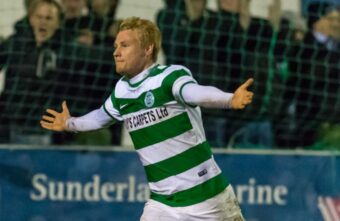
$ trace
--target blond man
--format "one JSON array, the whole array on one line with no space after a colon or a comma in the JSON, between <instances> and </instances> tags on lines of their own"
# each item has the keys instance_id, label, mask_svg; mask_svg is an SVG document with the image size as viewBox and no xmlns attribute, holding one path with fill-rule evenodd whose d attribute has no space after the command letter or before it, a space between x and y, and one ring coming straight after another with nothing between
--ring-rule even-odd
<instances>
[{"instance_id":1,"label":"blond man","mask_svg":"<svg viewBox=\"0 0 340 221\"><path fill-rule=\"evenodd\" d=\"M222 174L212 155L209 145L205 138L200 111L200 107L242 109L252 101L253 93L247 90L254 80L250 79L240 86L233 94L224 92L214 87L199 85L192 76L190 70L180 65L173 65L165 66L156 64L157 56L161 46L161 35L157 25L147 20L133 17L122 21L114 46L115 48L113 56L116 64L116 71L122 75L111 95L100 108L80 117L71 117L65 101L62 105L63 109L61 113L47 108L48 115L44 115L40 125L47 129L57 131L84 131L95 130L106 126L116 121L124 121L126 127L129 132L137 152L144 167L151 192L150 200L146 203L141 221L185 220L205 221L230 220L244 220L231 186Z\"/></svg>"}]
</instances>

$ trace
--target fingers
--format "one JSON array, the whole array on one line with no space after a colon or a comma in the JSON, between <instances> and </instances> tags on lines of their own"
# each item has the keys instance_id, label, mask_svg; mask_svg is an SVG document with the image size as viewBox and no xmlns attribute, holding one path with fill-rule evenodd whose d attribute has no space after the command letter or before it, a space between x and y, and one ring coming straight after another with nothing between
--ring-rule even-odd
<instances>
[{"instance_id":1,"label":"fingers","mask_svg":"<svg viewBox=\"0 0 340 221\"><path fill-rule=\"evenodd\" d=\"M48 109L45 111L53 116L57 116L59 113L54 110L50 109Z\"/></svg>"},{"instance_id":2,"label":"fingers","mask_svg":"<svg viewBox=\"0 0 340 221\"><path fill-rule=\"evenodd\" d=\"M250 104L252 101L254 94L253 92L248 92L246 95L245 100L246 104Z\"/></svg>"},{"instance_id":3,"label":"fingers","mask_svg":"<svg viewBox=\"0 0 340 221\"><path fill-rule=\"evenodd\" d=\"M240 92L234 95L233 103L232 107L235 109L243 109L249 104L252 102L254 94L253 92L247 91L242 90L242 92Z\"/></svg>"},{"instance_id":4,"label":"fingers","mask_svg":"<svg viewBox=\"0 0 340 221\"><path fill-rule=\"evenodd\" d=\"M58 132L63 131L63 129L60 125L53 123L45 121L46 120L41 120L40 123L41 127L42 127L49 130L58 131Z\"/></svg>"},{"instance_id":5,"label":"fingers","mask_svg":"<svg viewBox=\"0 0 340 221\"><path fill-rule=\"evenodd\" d=\"M46 129L51 130L53 129L53 124L42 120L41 119L40 124L41 126Z\"/></svg>"},{"instance_id":6,"label":"fingers","mask_svg":"<svg viewBox=\"0 0 340 221\"><path fill-rule=\"evenodd\" d=\"M245 83L240 86L241 88L246 89L251 85L253 84L254 80L253 78L249 78Z\"/></svg>"},{"instance_id":7,"label":"fingers","mask_svg":"<svg viewBox=\"0 0 340 221\"><path fill-rule=\"evenodd\" d=\"M246 106L246 104L240 104L236 106L235 105L234 109L244 109Z\"/></svg>"},{"instance_id":8,"label":"fingers","mask_svg":"<svg viewBox=\"0 0 340 221\"><path fill-rule=\"evenodd\" d=\"M54 117L46 116L48 115L43 115L42 119L45 121L53 123L55 119Z\"/></svg>"},{"instance_id":9,"label":"fingers","mask_svg":"<svg viewBox=\"0 0 340 221\"><path fill-rule=\"evenodd\" d=\"M63 111L67 110L68 112L68 109L66 101L63 101L62 104L62 109Z\"/></svg>"},{"instance_id":10,"label":"fingers","mask_svg":"<svg viewBox=\"0 0 340 221\"><path fill-rule=\"evenodd\" d=\"M254 93L253 92L249 92L246 94L246 98L252 99L254 95Z\"/></svg>"}]
</instances>

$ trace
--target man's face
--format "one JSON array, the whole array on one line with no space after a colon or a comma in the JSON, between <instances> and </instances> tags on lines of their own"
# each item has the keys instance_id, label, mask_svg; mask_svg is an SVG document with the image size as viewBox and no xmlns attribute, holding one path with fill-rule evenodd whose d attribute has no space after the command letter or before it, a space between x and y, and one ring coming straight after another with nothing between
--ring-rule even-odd
<instances>
[{"instance_id":1,"label":"man's face","mask_svg":"<svg viewBox=\"0 0 340 221\"><path fill-rule=\"evenodd\" d=\"M202 15L206 7L206 0L187 0L186 3L187 7L191 7L191 9L199 15Z\"/></svg>"},{"instance_id":2,"label":"man's face","mask_svg":"<svg viewBox=\"0 0 340 221\"><path fill-rule=\"evenodd\" d=\"M331 36L337 39L340 39L340 12L338 10L334 10L332 11L326 15L326 19L327 19L329 25L329 29L330 35Z\"/></svg>"},{"instance_id":3,"label":"man's face","mask_svg":"<svg viewBox=\"0 0 340 221\"><path fill-rule=\"evenodd\" d=\"M239 12L240 4L240 0L219 0L219 5L222 10L233 12Z\"/></svg>"},{"instance_id":4,"label":"man's face","mask_svg":"<svg viewBox=\"0 0 340 221\"><path fill-rule=\"evenodd\" d=\"M61 2L63 7L66 18L74 18L78 17L82 15L82 11L85 7L86 6L86 2L83 0L62 0Z\"/></svg>"},{"instance_id":5,"label":"man's face","mask_svg":"<svg viewBox=\"0 0 340 221\"><path fill-rule=\"evenodd\" d=\"M35 9L30 16L30 23L32 27L35 37L35 39L38 45L46 41L52 37L55 33L59 27L60 23L59 24L58 9L52 5L43 3L38 5L36 9Z\"/></svg>"},{"instance_id":6,"label":"man's face","mask_svg":"<svg viewBox=\"0 0 340 221\"><path fill-rule=\"evenodd\" d=\"M333 10L320 18L314 25L314 30L315 30L324 34L324 35L337 38L337 35L339 35L340 24L339 19L339 12L334 10Z\"/></svg>"},{"instance_id":7,"label":"man's face","mask_svg":"<svg viewBox=\"0 0 340 221\"><path fill-rule=\"evenodd\" d=\"M110 1L106 0L92 0L91 2L92 10L98 15L105 16L108 12L110 9Z\"/></svg>"},{"instance_id":8,"label":"man's face","mask_svg":"<svg viewBox=\"0 0 340 221\"><path fill-rule=\"evenodd\" d=\"M131 78L138 74L148 67L152 62L151 55L153 48L150 46L146 48L142 48L140 40L140 35L137 30L124 30L119 32L116 38L114 45L115 49L113 54L116 66L116 72Z\"/></svg>"}]
</instances>

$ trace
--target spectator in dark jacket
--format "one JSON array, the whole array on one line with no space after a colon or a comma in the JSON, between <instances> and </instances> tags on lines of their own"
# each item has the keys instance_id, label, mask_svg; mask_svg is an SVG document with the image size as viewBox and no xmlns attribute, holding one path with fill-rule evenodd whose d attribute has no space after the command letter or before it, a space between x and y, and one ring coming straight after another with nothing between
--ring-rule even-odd
<instances>
[{"instance_id":1,"label":"spectator in dark jacket","mask_svg":"<svg viewBox=\"0 0 340 221\"><path fill-rule=\"evenodd\" d=\"M80 97L85 97L82 93L81 87L77 84L82 83L83 76L80 71L84 66L84 61L89 54L99 57L99 55L94 53L91 49L72 43L69 38L61 33L59 28L61 20L61 8L55 0L34 0L30 6L29 11L29 16L30 28L25 29L25 33L16 33L3 42L0 46L0 69L5 70L5 88L1 95L0 102L1 109L0 118L2 130L7 132L7 141L18 143L36 143L45 144L50 143L50 138L48 134L44 134L37 123L41 114L41 106L53 106L66 98L72 102L71 105L76 105Z\"/></svg>"},{"instance_id":2,"label":"spectator in dark jacket","mask_svg":"<svg viewBox=\"0 0 340 221\"><path fill-rule=\"evenodd\" d=\"M340 104L339 93L340 69L339 65L340 61L340 52L336 46L336 42L334 38L334 30L339 30L340 26L338 12L334 5L324 2L313 2L308 7L307 21L309 30L306 34L302 43L294 48L294 52L289 63L291 76L288 82L288 88L287 99L291 100L294 107L295 121L294 127L286 133L286 142L280 145L292 147L310 147L316 143L318 130L322 122L328 121L331 122L339 122L339 114Z\"/></svg>"},{"instance_id":3,"label":"spectator in dark jacket","mask_svg":"<svg viewBox=\"0 0 340 221\"><path fill-rule=\"evenodd\" d=\"M224 118L233 120L225 120L224 133L224 144L228 143L232 147L255 147L268 148L272 147L272 138L271 123L268 114L269 113L268 106L269 101L265 99L271 96L269 93L271 85L270 73L272 66L270 59L271 43L273 36L273 26L269 19L257 18L252 16L250 12L250 0L218 0L219 9L218 18L218 28L216 32L219 36L217 48L218 50L218 63L219 83L229 90L234 90L238 84L249 77L253 77L259 80L253 87L258 96L254 97L254 102L252 107L241 112L230 112L224 114ZM220 118L216 122L222 122Z\"/></svg>"}]
</instances>

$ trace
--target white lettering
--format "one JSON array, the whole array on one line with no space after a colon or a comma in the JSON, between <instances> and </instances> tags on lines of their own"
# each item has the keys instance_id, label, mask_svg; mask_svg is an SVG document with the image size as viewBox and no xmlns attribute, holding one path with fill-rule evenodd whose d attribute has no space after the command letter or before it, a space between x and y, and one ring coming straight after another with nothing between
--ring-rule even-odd
<instances>
[{"instance_id":1,"label":"white lettering","mask_svg":"<svg viewBox=\"0 0 340 221\"><path fill-rule=\"evenodd\" d=\"M103 200L108 202L112 202L114 201L114 197L110 196L109 193L114 192L115 188L115 185L111 183L104 183L102 186L101 191L101 195Z\"/></svg>"},{"instance_id":2,"label":"white lettering","mask_svg":"<svg viewBox=\"0 0 340 221\"><path fill-rule=\"evenodd\" d=\"M94 175L96 176L93 176L93 182L89 182L85 184L84 189L84 197L86 201L99 201L99 187L100 179L98 175Z\"/></svg>"},{"instance_id":3,"label":"white lettering","mask_svg":"<svg viewBox=\"0 0 340 221\"><path fill-rule=\"evenodd\" d=\"M49 199L51 199L53 201L60 201L64 200L64 184L61 182L49 182L48 186L49 192Z\"/></svg>"},{"instance_id":4,"label":"white lettering","mask_svg":"<svg viewBox=\"0 0 340 221\"><path fill-rule=\"evenodd\" d=\"M248 185L236 185L236 195L238 200L240 204L245 203L252 205L254 204L261 205L269 205L276 204L282 206L286 205L286 203L287 203L285 198L288 194L288 188L285 186L281 185L277 186L265 185L261 185L257 184L255 179L254 178L250 178L248 182Z\"/></svg>"},{"instance_id":5,"label":"white lettering","mask_svg":"<svg viewBox=\"0 0 340 221\"><path fill-rule=\"evenodd\" d=\"M279 187L275 188L274 193L274 201L279 205L286 205L286 201L283 197L287 195L288 194L288 190L287 187L282 185L283 186L277 186Z\"/></svg>"},{"instance_id":6,"label":"white lettering","mask_svg":"<svg viewBox=\"0 0 340 221\"><path fill-rule=\"evenodd\" d=\"M138 190L137 193L136 198L138 202L143 202L147 201L147 200L149 197L150 191L147 184L139 184L137 190Z\"/></svg>"},{"instance_id":7,"label":"white lettering","mask_svg":"<svg viewBox=\"0 0 340 221\"><path fill-rule=\"evenodd\" d=\"M128 176L127 182L122 182L116 183L106 182L102 183L100 176L96 174L92 176L92 180L84 183L77 181L72 182L70 181L65 182L59 181L55 181L54 179L50 179L44 174L35 174L32 179L32 183L33 189L30 193L31 200L38 201L48 200L53 201L80 201L97 202L101 201L108 202L145 202L149 197L150 192L147 184L137 184L135 176Z\"/></svg>"},{"instance_id":8,"label":"white lettering","mask_svg":"<svg viewBox=\"0 0 340 221\"><path fill-rule=\"evenodd\" d=\"M258 196L257 200L259 204L268 204L268 205L272 204L272 190L271 186L267 185L263 186L258 186ZM264 199L265 197L265 201Z\"/></svg>"},{"instance_id":9,"label":"white lettering","mask_svg":"<svg viewBox=\"0 0 340 221\"><path fill-rule=\"evenodd\" d=\"M136 186L135 181L135 177L131 176L129 176L128 181L129 179L129 183L128 187L129 185L128 201L130 202L134 202L135 200L135 189L134 187Z\"/></svg>"},{"instance_id":10,"label":"white lettering","mask_svg":"<svg viewBox=\"0 0 340 221\"><path fill-rule=\"evenodd\" d=\"M124 200L124 191L128 189L128 184L124 183L117 183L116 188L117 188L116 195L116 201L121 202L125 201Z\"/></svg>"},{"instance_id":11,"label":"white lettering","mask_svg":"<svg viewBox=\"0 0 340 221\"><path fill-rule=\"evenodd\" d=\"M82 195L81 190L82 192L82 186L80 182L67 182L66 185L67 186L66 189L68 190L66 194L66 200L69 201L75 200L76 201L81 201L82 199ZM75 195L72 194L75 193Z\"/></svg>"},{"instance_id":12,"label":"white lettering","mask_svg":"<svg viewBox=\"0 0 340 221\"><path fill-rule=\"evenodd\" d=\"M243 193L247 191L248 189L249 188L245 185L237 185L236 188L236 192L237 198L239 203L242 204L243 202Z\"/></svg>"},{"instance_id":13,"label":"white lettering","mask_svg":"<svg viewBox=\"0 0 340 221\"><path fill-rule=\"evenodd\" d=\"M31 191L30 194L30 198L33 200L38 201L46 199L47 193L47 192L46 188L42 182L46 182L47 178L47 176L43 174L38 174L33 177L32 182L33 188L38 191L37 195L36 193Z\"/></svg>"},{"instance_id":14,"label":"white lettering","mask_svg":"<svg viewBox=\"0 0 340 221\"><path fill-rule=\"evenodd\" d=\"M145 202L149 197L150 191L146 183L136 183L136 177L132 175L128 176L126 181L117 183L109 182L102 182L100 175L96 174L93 175L91 180L87 182L71 181L64 182L51 179L46 174L35 174L32 179L32 184L33 190L31 190L30 195L31 200L36 201L41 201L45 200L54 201L60 201L77 202L81 201L94 202ZM275 186L267 184L257 184L256 178L250 178L247 184L237 185L235 187L235 192L239 203L243 203L253 205L276 205L283 206L287 204L288 188L283 185L279 185Z\"/></svg>"}]
</instances>

